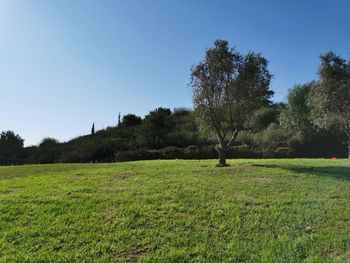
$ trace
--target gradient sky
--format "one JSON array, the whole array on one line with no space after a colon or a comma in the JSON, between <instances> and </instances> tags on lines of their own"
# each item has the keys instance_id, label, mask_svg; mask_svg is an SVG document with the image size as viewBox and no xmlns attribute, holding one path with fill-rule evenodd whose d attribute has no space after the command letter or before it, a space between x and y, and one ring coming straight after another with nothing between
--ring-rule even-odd
<instances>
[{"instance_id":1,"label":"gradient sky","mask_svg":"<svg viewBox=\"0 0 350 263\"><path fill-rule=\"evenodd\" d=\"M296 84L316 79L320 54L331 49L345 58L350 57L350 1L324 0L274 1L226 0L207 1L201 0L140 0L136 1L76 0L0 0L0 131L12 130L24 138L27 146L39 143L42 138L49 136L64 141L89 132L93 121L97 129L116 125L119 111L123 114L134 113L143 116L156 107L191 107L191 91L188 86L191 66L202 59L206 49L217 39L226 39L242 53L250 50L261 52L270 62L270 71L275 75L271 87L275 92L274 101L284 101L289 88Z\"/></svg>"}]
</instances>

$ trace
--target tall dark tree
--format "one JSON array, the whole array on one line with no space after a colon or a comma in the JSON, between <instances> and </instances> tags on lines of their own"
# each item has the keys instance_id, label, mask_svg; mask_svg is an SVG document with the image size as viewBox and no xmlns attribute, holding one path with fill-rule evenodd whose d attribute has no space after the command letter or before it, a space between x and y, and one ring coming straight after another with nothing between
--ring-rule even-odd
<instances>
[{"instance_id":1,"label":"tall dark tree","mask_svg":"<svg viewBox=\"0 0 350 263\"><path fill-rule=\"evenodd\" d=\"M337 130L342 132L347 136L349 151L349 160L350 158L350 60L347 62L342 58L338 56L333 52L328 52L321 55L321 64L319 70L320 82L312 87L310 94L309 101L311 108L311 113L310 115L313 121L317 126L330 130Z\"/></svg>"},{"instance_id":2,"label":"tall dark tree","mask_svg":"<svg viewBox=\"0 0 350 263\"><path fill-rule=\"evenodd\" d=\"M118 118L118 125L116 126L120 126L121 122L121 114L119 111Z\"/></svg>"},{"instance_id":3,"label":"tall dark tree","mask_svg":"<svg viewBox=\"0 0 350 263\"><path fill-rule=\"evenodd\" d=\"M205 126L215 133L218 141L219 165L224 167L226 164L225 152L240 131L244 129L247 118L256 110L261 107L270 103L270 97L274 94L269 88L271 77L272 77L268 70L268 61L258 53L250 52L245 55L241 54L233 48L230 48L227 41L223 40L216 40L213 47L207 49L205 59L191 69L191 85L193 89L193 102L195 110Z\"/></svg>"},{"instance_id":4,"label":"tall dark tree","mask_svg":"<svg viewBox=\"0 0 350 263\"><path fill-rule=\"evenodd\" d=\"M94 122L91 129L91 135L94 135L95 133L95 127Z\"/></svg>"},{"instance_id":5,"label":"tall dark tree","mask_svg":"<svg viewBox=\"0 0 350 263\"><path fill-rule=\"evenodd\" d=\"M172 128L172 113L170 109L160 107L151 112L145 116L144 123L144 135L147 142L148 146L154 148L158 148L166 146L167 140L167 136Z\"/></svg>"},{"instance_id":6,"label":"tall dark tree","mask_svg":"<svg viewBox=\"0 0 350 263\"><path fill-rule=\"evenodd\" d=\"M142 118L136 115L132 114L128 114L123 116L121 125L125 127L137 126L138 125L142 124Z\"/></svg>"}]
</instances>

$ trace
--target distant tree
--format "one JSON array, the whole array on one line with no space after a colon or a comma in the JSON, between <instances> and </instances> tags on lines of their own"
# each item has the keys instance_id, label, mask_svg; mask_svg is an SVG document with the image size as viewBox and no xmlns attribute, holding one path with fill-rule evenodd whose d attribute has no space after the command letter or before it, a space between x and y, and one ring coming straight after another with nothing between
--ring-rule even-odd
<instances>
[{"instance_id":1,"label":"distant tree","mask_svg":"<svg viewBox=\"0 0 350 263\"><path fill-rule=\"evenodd\" d=\"M338 130L346 134L348 142L349 154L350 159L350 59L348 62L331 51L320 56L321 60L321 64L319 68L319 72L320 82L312 87L310 94L309 101L311 108L311 113L310 115L314 123L319 127L331 130L332 129Z\"/></svg>"},{"instance_id":2,"label":"distant tree","mask_svg":"<svg viewBox=\"0 0 350 263\"><path fill-rule=\"evenodd\" d=\"M40 143L38 148L36 152L36 158L37 162L42 163L55 163L59 152L59 141L53 138L48 137L43 139Z\"/></svg>"},{"instance_id":3,"label":"distant tree","mask_svg":"<svg viewBox=\"0 0 350 263\"><path fill-rule=\"evenodd\" d=\"M41 143L40 141L39 147L47 147L54 146L60 143L59 142L58 140L54 138L47 137L43 139L42 139Z\"/></svg>"},{"instance_id":4,"label":"distant tree","mask_svg":"<svg viewBox=\"0 0 350 263\"><path fill-rule=\"evenodd\" d=\"M295 132L300 132L306 136L311 136L315 131L315 127L310 119L310 105L308 104L311 88L317 84L315 81L304 84L295 86L289 90L287 98L287 103L285 107L282 111L280 118L281 125L286 128Z\"/></svg>"},{"instance_id":5,"label":"distant tree","mask_svg":"<svg viewBox=\"0 0 350 263\"><path fill-rule=\"evenodd\" d=\"M268 61L259 54L253 52L243 55L238 52L234 49L229 47L228 42L224 40L216 40L213 47L207 49L205 59L191 69L191 85L193 89L193 99L194 107L203 124L216 134L218 142L219 165L222 166L226 165L225 152L240 131L244 129L246 121L255 110L270 103L270 97L274 94L269 88L271 77L272 77L268 70Z\"/></svg>"},{"instance_id":6,"label":"distant tree","mask_svg":"<svg viewBox=\"0 0 350 263\"><path fill-rule=\"evenodd\" d=\"M127 127L136 126L142 124L142 118L133 114L126 114L128 115L124 115L122 119L122 126Z\"/></svg>"},{"instance_id":7,"label":"distant tree","mask_svg":"<svg viewBox=\"0 0 350 263\"><path fill-rule=\"evenodd\" d=\"M255 111L248 120L247 123L247 128L250 130L254 132L258 132L262 130L267 128L270 124L274 123L278 124L281 111L284 106L283 104L275 104L266 107L262 107L262 108Z\"/></svg>"},{"instance_id":8,"label":"distant tree","mask_svg":"<svg viewBox=\"0 0 350 263\"><path fill-rule=\"evenodd\" d=\"M171 132L168 133L168 145L171 146L183 147L191 145L198 145L203 143L203 141L207 141L205 135L201 134L198 128L198 124L195 118L195 115L193 111L185 108L174 108L172 115L172 127Z\"/></svg>"},{"instance_id":9,"label":"distant tree","mask_svg":"<svg viewBox=\"0 0 350 263\"><path fill-rule=\"evenodd\" d=\"M116 126L120 126L121 122L121 114L119 111L118 118L118 125Z\"/></svg>"},{"instance_id":10,"label":"distant tree","mask_svg":"<svg viewBox=\"0 0 350 263\"><path fill-rule=\"evenodd\" d=\"M91 135L94 135L95 133L95 127L94 122L91 129Z\"/></svg>"},{"instance_id":11,"label":"distant tree","mask_svg":"<svg viewBox=\"0 0 350 263\"><path fill-rule=\"evenodd\" d=\"M20 163L21 153L22 153L24 140L18 135L11 131L5 131L0 134L0 164L11 164Z\"/></svg>"},{"instance_id":12,"label":"distant tree","mask_svg":"<svg viewBox=\"0 0 350 263\"><path fill-rule=\"evenodd\" d=\"M151 112L145 116L143 127L144 131L144 135L148 145L154 148L158 148L166 145L167 137L168 133L172 130L172 113L170 109L160 107Z\"/></svg>"},{"instance_id":13,"label":"distant tree","mask_svg":"<svg viewBox=\"0 0 350 263\"><path fill-rule=\"evenodd\" d=\"M191 111L191 110L185 107L176 107L178 108L174 108L173 111L173 115L175 116L179 116L188 115Z\"/></svg>"}]
</instances>

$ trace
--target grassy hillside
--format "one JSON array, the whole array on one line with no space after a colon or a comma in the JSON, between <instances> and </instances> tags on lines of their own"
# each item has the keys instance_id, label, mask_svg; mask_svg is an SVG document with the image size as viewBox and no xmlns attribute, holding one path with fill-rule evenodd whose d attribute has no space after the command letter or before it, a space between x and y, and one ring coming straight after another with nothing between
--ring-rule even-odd
<instances>
[{"instance_id":1,"label":"grassy hillside","mask_svg":"<svg viewBox=\"0 0 350 263\"><path fill-rule=\"evenodd\" d=\"M233 166L225 168L214 168L215 161L147 161L111 164L71 164L0 167L0 262L97 262L139 261L158 262L204 261L221 262L350 262L350 162L346 160L297 160L242 160L228 161Z\"/></svg>"}]
</instances>

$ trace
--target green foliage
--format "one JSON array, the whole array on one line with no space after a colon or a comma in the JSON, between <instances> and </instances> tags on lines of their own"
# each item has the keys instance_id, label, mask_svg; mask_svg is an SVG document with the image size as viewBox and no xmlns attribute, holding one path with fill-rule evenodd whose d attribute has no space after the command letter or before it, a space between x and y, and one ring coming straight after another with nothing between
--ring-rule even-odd
<instances>
[{"instance_id":1,"label":"green foliage","mask_svg":"<svg viewBox=\"0 0 350 263\"><path fill-rule=\"evenodd\" d=\"M121 124L125 127L128 127L140 125L142 124L142 118L133 114L128 114L124 116L123 115L122 122Z\"/></svg>"},{"instance_id":2,"label":"green foliage","mask_svg":"<svg viewBox=\"0 0 350 263\"><path fill-rule=\"evenodd\" d=\"M289 147L277 147L274 151L274 153L275 157L280 158L288 158L296 156L294 155L296 154L294 149Z\"/></svg>"},{"instance_id":3,"label":"green foliage","mask_svg":"<svg viewBox=\"0 0 350 263\"><path fill-rule=\"evenodd\" d=\"M184 147L189 146L187 145L195 144L199 146L205 144L207 141L207 137L199 131L199 129L195 119L194 113L191 111L185 110L187 111L180 111L175 109L172 119L172 127L171 131L167 134L167 139L169 146Z\"/></svg>"},{"instance_id":4,"label":"green foliage","mask_svg":"<svg viewBox=\"0 0 350 263\"><path fill-rule=\"evenodd\" d=\"M94 135L82 136L61 144L56 139L46 138L36 147L18 147L13 148L12 154L1 154L0 164L79 162L102 162L125 161L153 159L169 159L173 158L186 159L206 159L217 158L217 151L215 147L215 139L201 129L193 111L187 109L179 108L173 111L165 110L166 114L159 114L167 118L161 118L161 125L154 125L157 129L156 133L144 119L141 123L139 117L129 116L118 126L97 131ZM246 125L250 126L249 130L240 132L233 146L226 149L227 158L295 157L330 157L334 156L343 157L347 155L347 148L341 143L346 139L335 132L315 129L311 132L302 132L303 128L294 129L278 124L280 118L278 114L283 110L291 107L288 101L288 105L274 104L256 111ZM278 147L290 147L295 153L283 155L278 153ZM152 139L154 135L161 136L161 143L154 145ZM177 147L174 153L163 150L169 147ZM8 151L7 146L3 144L2 153ZM128 119L137 120L129 122Z\"/></svg>"},{"instance_id":5,"label":"green foliage","mask_svg":"<svg viewBox=\"0 0 350 263\"><path fill-rule=\"evenodd\" d=\"M0 164L16 164L21 163L24 161L22 159L23 147L24 140L18 135L11 131L5 131L0 134Z\"/></svg>"},{"instance_id":6,"label":"green foliage","mask_svg":"<svg viewBox=\"0 0 350 263\"><path fill-rule=\"evenodd\" d=\"M245 55L241 54L234 49L229 47L228 42L224 40L216 40L213 47L207 50L204 60L192 68L191 77L191 85L193 89L193 100L194 108L200 118L207 127L209 127L216 136L219 144L220 164L225 165L224 151L227 149L240 131L244 129L244 125L248 117L257 109L262 106L269 104L269 100L273 93L269 88L271 76L268 70L268 61L259 54L251 52Z\"/></svg>"},{"instance_id":7,"label":"green foliage","mask_svg":"<svg viewBox=\"0 0 350 263\"><path fill-rule=\"evenodd\" d=\"M158 108L148 114L145 116L143 129L144 139L144 143L149 147L153 148L157 148L164 147L167 143L167 134L171 131L172 127L172 113L170 109L164 108Z\"/></svg>"},{"instance_id":8,"label":"green foliage","mask_svg":"<svg viewBox=\"0 0 350 263\"><path fill-rule=\"evenodd\" d=\"M47 137L45 138L40 142L39 147L51 147L56 146L60 143L59 142L58 140L54 138Z\"/></svg>"},{"instance_id":9,"label":"green foliage","mask_svg":"<svg viewBox=\"0 0 350 263\"><path fill-rule=\"evenodd\" d=\"M287 140L292 137L293 134L279 125L275 123L272 123L264 130L260 132L253 135L254 144L257 146L262 146L263 148L274 149L278 147L282 147L287 145L286 144Z\"/></svg>"},{"instance_id":10,"label":"green foliage","mask_svg":"<svg viewBox=\"0 0 350 263\"><path fill-rule=\"evenodd\" d=\"M167 159L172 159L183 158L183 152L180 148L174 147L167 147L162 150L162 155Z\"/></svg>"},{"instance_id":11,"label":"green foliage","mask_svg":"<svg viewBox=\"0 0 350 263\"><path fill-rule=\"evenodd\" d=\"M51 138L48 137L43 139L39 145L39 147L35 148L35 152L34 155L36 160L40 163L46 164L47 163L52 163L57 162L58 157L60 150L60 146L58 140Z\"/></svg>"},{"instance_id":12,"label":"green foliage","mask_svg":"<svg viewBox=\"0 0 350 263\"><path fill-rule=\"evenodd\" d=\"M311 117L315 124L322 128L329 129L336 129L346 133L350 142L350 63L347 64L346 61L332 52L328 52L328 53L321 55L321 64L319 70L320 82L312 87L309 102L311 106Z\"/></svg>"},{"instance_id":13,"label":"green foliage","mask_svg":"<svg viewBox=\"0 0 350 263\"><path fill-rule=\"evenodd\" d=\"M318 85L314 85L310 92L309 103L311 107L311 118L316 125L327 130L335 130L343 132L347 137L349 151L347 152L350 160L350 59L347 64L345 60L338 56L333 52L329 52L321 55L321 64L319 70L320 81Z\"/></svg>"},{"instance_id":14,"label":"green foliage","mask_svg":"<svg viewBox=\"0 0 350 263\"><path fill-rule=\"evenodd\" d=\"M312 136L316 131L314 126L310 120L310 106L308 103L311 89L315 86L318 85L317 82L310 82L308 83L294 86L288 93L288 101L285 107L282 111L280 118L281 125L287 129L293 130L295 132L300 132L307 136Z\"/></svg>"},{"instance_id":15,"label":"green foliage","mask_svg":"<svg viewBox=\"0 0 350 263\"><path fill-rule=\"evenodd\" d=\"M322 55L319 71L320 80L294 86L289 92L287 103L271 103L270 99L273 93L269 88L271 76L268 70L268 61L259 54L252 52L242 54L230 47L226 40L216 40L213 47L207 49L204 60L192 68L191 81L193 96L194 110L183 108L176 108L172 111L167 108L156 108L143 118L130 113L122 117L118 114L118 126L96 131L93 123L90 135L81 136L67 142L62 143L47 137L37 146L23 148L23 139L9 131L0 133L0 165L30 163L83 162L105 162L156 159L196 159L215 158L219 151L220 164L225 164L225 157L246 158L327 157L345 157L350 151L350 60L346 61L331 51ZM347 140L348 146L342 144Z\"/></svg>"},{"instance_id":16,"label":"green foliage","mask_svg":"<svg viewBox=\"0 0 350 263\"><path fill-rule=\"evenodd\" d=\"M267 128L270 124L274 123L278 124L279 122L279 117L281 113L281 108L284 106L280 105L275 105L268 107L264 107L255 111L252 115L248 120L246 126L247 124L248 129L253 130L251 131L257 132L261 131Z\"/></svg>"},{"instance_id":17,"label":"green foliage","mask_svg":"<svg viewBox=\"0 0 350 263\"><path fill-rule=\"evenodd\" d=\"M231 167L216 169L212 160L198 161L144 161L113 164L65 164L0 167L0 262L193 262L294 262L347 262L350 256L349 249L350 240L349 213L350 163L345 160L334 161L309 159L285 160L229 160Z\"/></svg>"}]
</instances>

